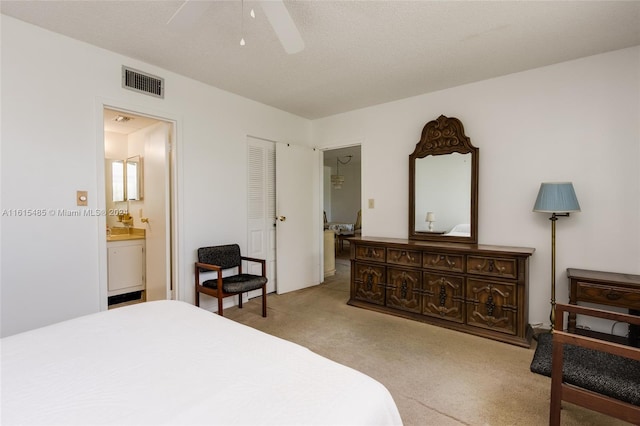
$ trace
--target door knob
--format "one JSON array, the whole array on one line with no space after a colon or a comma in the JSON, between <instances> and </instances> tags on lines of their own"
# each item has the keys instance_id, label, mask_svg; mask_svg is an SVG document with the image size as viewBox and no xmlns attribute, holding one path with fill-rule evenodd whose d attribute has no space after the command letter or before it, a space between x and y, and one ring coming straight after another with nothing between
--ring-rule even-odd
<instances>
[{"instance_id":1,"label":"door knob","mask_svg":"<svg viewBox=\"0 0 640 426\"><path fill-rule=\"evenodd\" d=\"M286 217L284 216L278 216L277 219L278 220L284 222L282 221L286 221Z\"/></svg>"}]
</instances>

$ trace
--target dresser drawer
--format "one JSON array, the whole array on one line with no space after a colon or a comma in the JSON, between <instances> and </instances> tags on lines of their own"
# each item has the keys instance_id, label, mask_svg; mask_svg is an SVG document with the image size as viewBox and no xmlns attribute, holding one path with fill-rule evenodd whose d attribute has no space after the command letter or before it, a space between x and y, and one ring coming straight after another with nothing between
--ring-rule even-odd
<instances>
[{"instance_id":1,"label":"dresser drawer","mask_svg":"<svg viewBox=\"0 0 640 426\"><path fill-rule=\"evenodd\" d=\"M464 255L440 253L424 252L423 255L423 267L425 268L443 270L455 272L464 272Z\"/></svg>"},{"instance_id":2,"label":"dresser drawer","mask_svg":"<svg viewBox=\"0 0 640 426\"><path fill-rule=\"evenodd\" d=\"M388 267L387 272L386 299L386 306L405 311L421 313L421 299L419 294L421 286L421 273L419 270L398 268L394 267Z\"/></svg>"},{"instance_id":3,"label":"dresser drawer","mask_svg":"<svg viewBox=\"0 0 640 426\"><path fill-rule=\"evenodd\" d=\"M513 283L488 280L474 279L469 278L467 282L466 290L467 324L471 326L488 329L505 333L515 334L517 329L517 315L520 304L518 303L517 290L517 285Z\"/></svg>"},{"instance_id":4,"label":"dresser drawer","mask_svg":"<svg viewBox=\"0 0 640 426\"><path fill-rule=\"evenodd\" d=\"M353 290L355 291L354 298L360 300L379 305L384 305L385 299L386 275L386 270L384 266L359 263L354 263L354 275Z\"/></svg>"},{"instance_id":5,"label":"dresser drawer","mask_svg":"<svg viewBox=\"0 0 640 426\"><path fill-rule=\"evenodd\" d=\"M384 247L373 246L363 245L356 245L355 250L355 258L358 259L371 261L384 262L386 261L386 252Z\"/></svg>"},{"instance_id":6,"label":"dresser drawer","mask_svg":"<svg viewBox=\"0 0 640 426\"><path fill-rule=\"evenodd\" d=\"M580 301L623 307L640 310L640 288L629 288L598 284L587 282L577 281L577 296Z\"/></svg>"},{"instance_id":7,"label":"dresser drawer","mask_svg":"<svg viewBox=\"0 0 640 426\"><path fill-rule=\"evenodd\" d=\"M464 278L460 276L425 272L423 276L423 281L421 293L423 298L423 314L426 315L460 323L464 323L465 315Z\"/></svg>"},{"instance_id":8,"label":"dresser drawer","mask_svg":"<svg viewBox=\"0 0 640 426\"><path fill-rule=\"evenodd\" d=\"M401 265L406 266L421 267L422 263L422 254L420 251L408 250L392 248L387 248L387 262L391 264Z\"/></svg>"},{"instance_id":9,"label":"dresser drawer","mask_svg":"<svg viewBox=\"0 0 640 426\"><path fill-rule=\"evenodd\" d=\"M517 259L512 258L486 257L469 255L467 258L467 269L468 273L513 279L517 279Z\"/></svg>"}]
</instances>

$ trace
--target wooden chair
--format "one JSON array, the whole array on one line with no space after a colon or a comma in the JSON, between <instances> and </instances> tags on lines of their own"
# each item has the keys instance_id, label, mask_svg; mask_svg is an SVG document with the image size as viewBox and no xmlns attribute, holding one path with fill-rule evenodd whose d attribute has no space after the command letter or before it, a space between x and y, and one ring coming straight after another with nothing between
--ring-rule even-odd
<instances>
[{"instance_id":1,"label":"wooden chair","mask_svg":"<svg viewBox=\"0 0 640 426\"><path fill-rule=\"evenodd\" d=\"M200 292L218 299L218 314L223 316L223 299L230 296L239 295L238 307L242 309L242 293L262 288L262 316L267 317L266 292L266 260L241 256L240 248L236 243L227 245L204 247L198 249L198 260L195 264L195 305L200 307ZM242 260L246 261L260 263L262 267L261 275L246 274L242 272ZM200 282L200 272L214 271L218 273L216 278ZM233 275L223 276L223 270L236 269L237 273Z\"/></svg>"},{"instance_id":2,"label":"wooden chair","mask_svg":"<svg viewBox=\"0 0 640 426\"><path fill-rule=\"evenodd\" d=\"M627 358L640 362L640 348L620 344L591 337L564 332L564 313L568 312L632 324L640 325L640 316L636 316L573 305L556 304L556 320L553 336L551 383L550 425L560 425L561 411L561 402L566 401L635 424L640 424L640 406L603 394L602 390L588 389L586 384L581 386L574 384L566 383L563 372L564 359L564 345L567 344L615 355L612 362L616 362L617 357ZM606 379L598 377L598 371L589 370L583 372L586 377L595 379L594 383L608 383ZM640 381L636 387L633 383L631 388L640 389ZM626 374L632 373L627 370Z\"/></svg>"}]
</instances>

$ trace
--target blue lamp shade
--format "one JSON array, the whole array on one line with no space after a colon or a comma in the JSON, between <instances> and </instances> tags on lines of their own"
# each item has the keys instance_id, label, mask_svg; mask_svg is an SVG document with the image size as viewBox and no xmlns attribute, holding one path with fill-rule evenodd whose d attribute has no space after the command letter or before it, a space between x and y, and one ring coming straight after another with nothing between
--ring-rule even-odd
<instances>
[{"instance_id":1,"label":"blue lamp shade","mask_svg":"<svg viewBox=\"0 0 640 426\"><path fill-rule=\"evenodd\" d=\"M539 191L533 210L535 212L559 213L580 211L580 207L572 184L571 182L554 182L550 183L541 183Z\"/></svg>"}]
</instances>

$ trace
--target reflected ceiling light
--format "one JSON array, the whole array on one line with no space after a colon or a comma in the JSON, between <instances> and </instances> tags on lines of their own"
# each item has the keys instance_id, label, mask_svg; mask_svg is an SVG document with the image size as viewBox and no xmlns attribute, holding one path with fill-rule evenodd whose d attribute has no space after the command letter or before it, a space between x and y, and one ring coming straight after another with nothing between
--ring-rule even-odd
<instances>
[{"instance_id":1,"label":"reflected ceiling light","mask_svg":"<svg viewBox=\"0 0 640 426\"><path fill-rule=\"evenodd\" d=\"M246 44L243 36L244 34L243 24L244 22L244 0L241 0L241 35L240 46L245 46L245 44Z\"/></svg>"}]
</instances>

